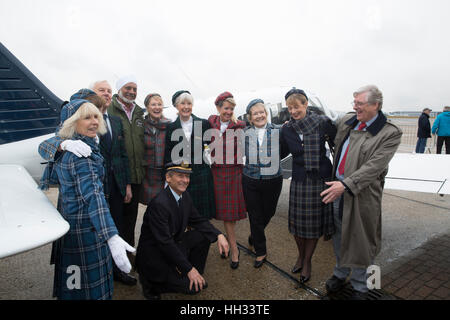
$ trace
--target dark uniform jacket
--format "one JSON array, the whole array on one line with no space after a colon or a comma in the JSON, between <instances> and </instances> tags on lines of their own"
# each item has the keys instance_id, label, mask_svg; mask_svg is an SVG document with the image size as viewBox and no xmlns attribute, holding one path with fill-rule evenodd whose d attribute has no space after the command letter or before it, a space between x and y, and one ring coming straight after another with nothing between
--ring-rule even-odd
<instances>
[{"instance_id":1,"label":"dark uniform jacket","mask_svg":"<svg viewBox=\"0 0 450 320\"><path fill-rule=\"evenodd\" d=\"M112 169L115 180L123 197L126 195L126 185L131 183L129 164L127 153L126 151L122 123L121 119L112 115L108 115L111 126L112 136L111 144L109 146L107 142L106 134L100 137L100 151L105 161L105 168L106 172L105 179L105 194L110 194L110 187L112 182L107 180Z\"/></svg>"},{"instance_id":2,"label":"dark uniform jacket","mask_svg":"<svg viewBox=\"0 0 450 320\"><path fill-rule=\"evenodd\" d=\"M169 186L167 186L150 202L144 215L143 221L136 259L136 265L138 272L144 276L149 282L165 282L170 271L176 270L181 275L185 276L193 267L184 253L180 248L181 242L185 231L188 226L200 232L212 243L216 241L218 235L222 233L211 225L208 220L200 215L193 205L191 198L188 192L184 192L180 201L180 207L177 203Z\"/></svg>"}]
</instances>

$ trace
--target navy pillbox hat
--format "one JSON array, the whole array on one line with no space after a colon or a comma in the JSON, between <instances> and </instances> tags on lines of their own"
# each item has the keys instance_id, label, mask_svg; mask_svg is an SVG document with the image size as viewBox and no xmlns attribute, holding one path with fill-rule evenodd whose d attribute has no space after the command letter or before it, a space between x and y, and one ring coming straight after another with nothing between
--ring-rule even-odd
<instances>
[{"instance_id":1,"label":"navy pillbox hat","mask_svg":"<svg viewBox=\"0 0 450 320\"><path fill-rule=\"evenodd\" d=\"M179 90L181 91L177 91L172 97L172 102L173 106L175 106L175 102L176 100L181 94L186 93L190 94L190 92L186 90Z\"/></svg>"},{"instance_id":2,"label":"navy pillbox hat","mask_svg":"<svg viewBox=\"0 0 450 320\"><path fill-rule=\"evenodd\" d=\"M256 104L260 103L264 104L264 101L261 99L252 99L254 100L250 101L246 109L246 113L248 114L250 113L250 109Z\"/></svg>"},{"instance_id":3,"label":"navy pillbox hat","mask_svg":"<svg viewBox=\"0 0 450 320\"><path fill-rule=\"evenodd\" d=\"M289 97L290 96L294 94L300 94L306 97L307 101L308 99L308 98L306 94L303 90L295 88L294 86L290 91L287 92L285 96L285 100L287 100Z\"/></svg>"}]
</instances>

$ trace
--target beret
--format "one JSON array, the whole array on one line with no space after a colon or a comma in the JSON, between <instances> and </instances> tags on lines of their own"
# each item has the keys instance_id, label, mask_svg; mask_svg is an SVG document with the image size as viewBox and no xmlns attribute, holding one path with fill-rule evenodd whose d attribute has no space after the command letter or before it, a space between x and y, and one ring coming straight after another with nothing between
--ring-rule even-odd
<instances>
[{"instance_id":1,"label":"beret","mask_svg":"<svg viewBox=\"0 0 450 320\"><path fill-rule=\"evenodd\" d=\"M82 89L81 89L70 97L70 101L80 99L84 99L90 96L97 95L94 91L89 89L84 88Z\"/></svg>"},{"instance_id":2,"label":"beret","mask_svg":"<svg viewBox=\"0 0 450 320\"><path fill-rule=\"evenodd\" d=\"M233 95L229 92L226 91L222 93L216 98L215 103L215 105L218 106L220 102L226 100L228 98L233 98Z\"/></svg>"},{"instance_id":3,"label":"beret","mask_svg":"<svg viewBox=\"0 0 450 320\"><path fill-rule=\"evenodd\" d=\"M306 97L307 101L308 99L308 98L306 94L303 90L295 88L294 86L290 91L287 92L285 96L285 100L287 100L289 96L293 95L294 94L300 94Z\"/></svg>"},{"instance_id":4,"label":"beret","mask_svg":"<svg viewBox=\"0 0 450 320\"><path fill-rule=\"evenodd\" d=\"M248 114L250 113L250 109L256 104L260 103L264 104L264 101L261 99L252 99L254 100L250 101L246 109L246 113Z\"/></svg>"},{"instance_id":5,"label":"beret","mask_svg":"<svg viewBox=\"0 0 450 320\"><path fill-rule=\"evenodd\" d=\"M176 100L181 94L186 93L190 94L190 92L186 90L180 90L176 92L172 97L172 103L174 107L175 105Z\"/></svg>"},{"instance_id":6,"label":"beret","mask_svg":"<svg viewBox=\"0 0 450 320\"><path fill-rule=\"evenodd\" d=\"M74 99L76 100L71 100L69 103L65 104L61 110L60 117L61 125L63 124L65 120L69 119L72 115L76 113L76 112L80 107L82 105L89 102L89 101L82 99Z\"/></svg>"}]
</instances>

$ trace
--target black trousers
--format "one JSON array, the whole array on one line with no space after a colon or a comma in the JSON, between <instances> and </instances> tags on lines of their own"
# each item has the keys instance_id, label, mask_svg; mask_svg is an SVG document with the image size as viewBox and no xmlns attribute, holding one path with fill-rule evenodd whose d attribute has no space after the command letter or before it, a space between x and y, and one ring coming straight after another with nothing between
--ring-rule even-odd
<instances>
[{"instance_id":1,"label":"black trousers","mask_svg":"<svg viewBox=\"0 0 450 320\"><path fill-rule=\"evenodd\" d=\"M190 230L192 231L185 232L182 239L178 244L179 248L187 258L190 263L195 267L200 274L203 274L205 269L206 261L211 243L203 234L195 230ZM148 290L154 293L166 293L173 292L189 294L195 293L195 288L189 289L190 281L187 275L181 275L174 267L170 267L166 283L157 283L151 282L140 273L139 278L144 290Z\"/></svg>"},{"instance_id":2,"label":"black trousers","mask_svg":"<svg viewBox=\"0 0 450 320\"><path fill-rule=\"evenodd\" d=\"M135 245L135 228L138 212L139 200L141 185L139 184L131 184L132 194L132 198L130 203L124 203L123 206L123 239L129 244L134 247Z\"/></svg>"},{"instance_id":3,"label":"black trousers","mask_svg":"<svg viewBox=\"0 0 450 320\"><path fill-rule=\"evenodd\" d=\"M253 179L243 175L242 184L243 182L243 192L247 210L248 212L251 232L251 236L255 250L257 256L262 256L267 253L265 232L266 227L275 213L279 197L282 189L283 177L280 177L268 180Z\"/></svg>"},{"instance_id":4,"label":"black trousers","mask_svg":"<svg viewBox=\"0 0 450 320\"><path fill-rule=\"evenodd\" d=\"M446 154L450 154L450 136L438 136L437 139L437 149L436 153L439 154L441 154L443 145L445 141L445 144Z\"/></svg>"}]
</instances>

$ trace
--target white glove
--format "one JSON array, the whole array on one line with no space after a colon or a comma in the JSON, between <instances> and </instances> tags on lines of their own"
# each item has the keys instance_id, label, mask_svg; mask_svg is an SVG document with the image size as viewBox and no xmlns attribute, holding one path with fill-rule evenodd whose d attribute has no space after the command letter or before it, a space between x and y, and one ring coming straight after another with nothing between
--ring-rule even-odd
<instances>
[{"instance_id":1,"label":"white glove","mask_svg":"<svg viewBox=\"0 0 450 320\"><path fill-rule=\"evenodd\" d=\"M112 257L117 267L123 272L128 273L131 271L131 265L127 255L126 251L135 252L135 249L127 243L118 235L114 235L114 236L110 238L107 242L112 255Z\"/></svg>"},{"instance_id":2,"label":"white glove","mask_svg":"<svg viewBox=\"0 0 450 320\"><path fill-rule=\"evenodd\" d=\"M64 150L68 151L74 154L78 157L88 157L90 156L92 151L90 147L87 144L80 140L64 140L60 145L61 149Z\"/></svg>"}]
</instances>

